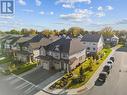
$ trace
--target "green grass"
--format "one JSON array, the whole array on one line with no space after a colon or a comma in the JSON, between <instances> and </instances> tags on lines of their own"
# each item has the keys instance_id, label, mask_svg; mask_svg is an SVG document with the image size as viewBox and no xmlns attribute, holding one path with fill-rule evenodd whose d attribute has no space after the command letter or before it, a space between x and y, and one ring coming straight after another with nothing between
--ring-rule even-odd
<instances>
[{"instance_id":1,"label":"green grass","mask_svg":"<svg viewBox=\"0 0 127 95\"><path fill-rule=\"evenodd\" d=\"M17 75L21 74L30 70L34 68L35 66L36 68L36 64L32 64L31 63L27 64L24 64L16 67L16 69L11 72Z\"/></svg>"},{"instance_id":2,"label":"green grass","mask_svg":"<svg viewBox=\"0 0 127 95\"><path fill-rule=\"evenodd\" d=\"M11 62L12 60L12 58L3 56L0 56L0 58L5 57L4 59L0 60L0 64L7 64Z\"/></svg>"},{"instance_id":3,"label":"green grass","mask_svg":"<svg viewBox=\"0 0 127 95\"><path fill-rule=\"evenodd\" d=\"M36 62L30 63L26 63L22 64L24 63L15 62L13 58L6 56L2 54L1 53L0 58L5 57L4 59L0 60L0 64L7 64L7 68L5 68L5 71L10 72L9 71L11 72L8 74L13 73L17 75L21 74L30 70L34 68L35 66L36 68ZM0 48L0 52L3 52L1 50ZM5 73L6 73L7 72L5 72Z\"/></svg>"},{"instance_id":4,"label":"green grass","mask_svg":"<svg viewBox=\"0 0 127 95\"><path fill-rule=\"evenodd\" d=\"M87 60L78 67L73 71L72 72L74 75L79 76L79 71L81 67L85 70L84 75L85 80L82 82L74 84L71 83L72 79L75 78L74 76L68 80L68 85L66 87L70 89L82 87L80 86L84 85L87 81L88 83L88 81L93 75L99 67L101 65L111 52L113 50L109 49L104 49L98 53L101 54L105 52L105 54L102 58L98 60L98 64L96 63L95 62L93 66L92 67L92 71L86 69L90 66L89 65L90 60L89 59ZM66 77L66 74L63 76ZM58 83L60 81L59 79Z\"/></svg>"}]
</instances>

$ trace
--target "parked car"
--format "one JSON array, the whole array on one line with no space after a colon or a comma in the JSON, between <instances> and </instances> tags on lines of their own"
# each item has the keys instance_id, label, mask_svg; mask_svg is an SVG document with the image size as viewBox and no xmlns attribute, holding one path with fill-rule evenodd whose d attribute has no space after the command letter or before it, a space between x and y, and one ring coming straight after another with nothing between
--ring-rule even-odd
<instances>
[{"instance_id":1,"label":"parked car","mask_svg":"<svg viewBox=\"0 0 127 95\"><path fill-rule=\"evenodd\" d=\"M111 59L114 63L115 59L114 57L110 57L110 61Z\"/></svg>"},{"instance_id":2,"label":"parked car","mask_svg":"<svg viewBox=\"0 0 127 95\"><path fill-rule=\"evenodd\" d=\"M104 82L105 82L108 74L106 73L108 72L101 72L98 78L99 81Z\"/></svg>"},{"instance_id":3,"label":"parked car","mask_svg":"<svg viewBox=\"0 0 127 95\"><path fill-rule=\"evenodd\" d=\"M106 72L109 74L111 69L112 69L112 65L108 64L107 64L102 68L104 69L101 71Z\"/></svg>"},{"instance_id":4,"label":"parked car","mask_svg":"<svg viewBox=\"0 0 127 95\"><path fill-rule=\"evenodd\" d=\"M112 65L114 63L112 62L114 61L110 60L106 63Z\"/></svg>"}]
</instances>

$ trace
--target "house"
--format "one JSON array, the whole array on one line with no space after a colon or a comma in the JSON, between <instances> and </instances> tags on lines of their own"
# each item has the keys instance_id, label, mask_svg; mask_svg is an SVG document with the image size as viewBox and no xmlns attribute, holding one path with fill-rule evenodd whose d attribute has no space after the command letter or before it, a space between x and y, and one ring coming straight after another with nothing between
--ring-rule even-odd
<instances>
[{"instance_id":1,"label":"house","mask_svg":"<svg viewBox=\"0 0 127 95\"><path fill-rule=\"evenodd\" d=\"M15 56L16 60L18 60L24 62L30 61L29 62L31 61L32 53L31 54L29 47L28 49L29 42L34 36L29 35L25 35L23 36L19 39L17 40L16 45L16 50L15 48L16 52L16 58Z\"/></svg>"},{"instance_id":2,"label":"house","mask_svg":"<svg viewBox=\"0 0 127 95\"><path fill-rule=\"evenodd\" d=\"M17 54L17 58L18 60L22 60L24 62L38 61L38 59L36 57L40 55L40 47L45 44L49 44L47 43L52 42L52 40L56 39L55 35L54 37L47 38L40 34L33 36L28 38L27 36L26 39L25 39L18 41L18 46L19 44L20 49Z\"/></svg>"},{"instance_id":3,"label":"house","mask_svg":"<svg viewBox=\"0 0 127 95\"><path fill-rule=\"evenodd\" d=\"M103 49L104 41L103 40L103 36L99 34L87 34L83 36L81 40L85 45L86 47L87 54L92 54L98 52Z\"/></svg>"},{"instance_id":4,"label":"house","mask_svg":"<svg viewBox=\"0 0 127 95\"><path fill-rule=\"evenodd\" d=\"M61 38L50 44L46 46L43 46L40 50L40 54L39 58L41 63L42 63L44 69L49 70L53 69L54 70L62 70L68 72L72 70L77 66L83 62L85 61L86 55L86 50L85 46L81 41L80 39L76 38L70 39L72 38L61 37L63 38Z\"/></svg>"},{"instance_id":5,"label":"house","mask_svg":"<svg viewBox=\"0 0 127 95\"><path fill-rule=\"evenodd\" d=\"M21 37L18 35L9 35L5 36L5 37L1 39L1 49L3 49L4 53L8 53L7 54L9 53L9 55L11 51L12 53L12 49L15 45L13 44L15 44L15 40L19 39Z\"/></svg>"},{"instance_id":6,"label":"house","mask_svg":"<svg viewBox=\"0 0 127 95\"><path fill-rule=\"evenodd\" d=\"M114 46L118 44L119 40L119 39L116 35L112 35L110 36L104 36L104 40L105 44L110 44L108 45Z\"/></svg>"}]
</instances>

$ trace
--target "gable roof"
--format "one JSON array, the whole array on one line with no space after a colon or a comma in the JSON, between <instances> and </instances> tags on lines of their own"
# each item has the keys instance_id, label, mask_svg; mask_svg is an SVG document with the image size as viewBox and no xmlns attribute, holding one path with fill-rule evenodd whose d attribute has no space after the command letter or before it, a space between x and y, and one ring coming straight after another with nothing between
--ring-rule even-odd
<instances>
[{"instance_id":1,"label":"gable roof","mask_svg":"<svg viewBox=\"0 0 127 95\"><path fill-rule=\"evenodd\" d=\"M32 43L37 42L38 42L43 38L45 37L41 34L39 34L35 36L28 42L34 42Z\"/></svg>"},{"instance_id":2,"label":"gable roof","mask_svg":"<svg viewBox=\"0 0 127 95\"><path fill-rule=\"evenodd\" d=\"M88 34L84 35L82 39L81 40L81 41L92 42L98 42L101 37L101 35L99 34Z\"/></svg>"},{"instance_id":3,"label":"gable roof","mask_svg":"<svg viewBox=\"0 0 127 95\"><path fill-rule=\"evenodd\" d=\"M32 39L34 36L24 36L20 38L17 42L18 43L24 43Z\"/></svg>"},{"instance_id":4,"label":"gable roof","mask_svg":"<svg viewBox=\"0 0 127 95\"><path fill-rule=\"evenodd\" d=\"M35 42L30 42L29 45L32 49L37 49L41 47L42 46L46 46L55 41L59 39L59 37L57 36L52 36L48 38L47 37L43 37L43 38L39 40L41 41Z\"/></svg>"},{"instance_id":5,"label":"gable roof","mask_svg":"<svg viewBox=\"0 0 127 95\"><path fill-rule=\"evenodd\" d=\"M78 52L80 52L80 51L85 49L85 45L79 40L81 39L76 38L70 39L62 38L50 44L46 47L45 46L46 50L50 51L49 50L58 52L67 53L70 55L74 54Z\"/></svg>"}]
</instances>

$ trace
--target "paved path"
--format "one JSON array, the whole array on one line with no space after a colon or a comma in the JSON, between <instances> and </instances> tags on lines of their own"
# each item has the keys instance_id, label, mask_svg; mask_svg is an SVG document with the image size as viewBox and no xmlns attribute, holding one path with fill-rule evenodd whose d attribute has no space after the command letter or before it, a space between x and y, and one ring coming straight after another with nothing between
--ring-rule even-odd
<instances>
[{"instance_id":1,"label":"paved path","mask_svg":"<svg viewBox=\"0 0 127 95\"><path fill-rule=\"evenodd\" d=\"M120 48L122 49L118 49L115 53L114 55L115 57L115 63L110 74L107 79L105 83L101 86L102 85L95 86L87 92L83 92L79 95L127 95L127 48Z\"/></svg>"}]
</instances>

